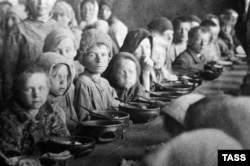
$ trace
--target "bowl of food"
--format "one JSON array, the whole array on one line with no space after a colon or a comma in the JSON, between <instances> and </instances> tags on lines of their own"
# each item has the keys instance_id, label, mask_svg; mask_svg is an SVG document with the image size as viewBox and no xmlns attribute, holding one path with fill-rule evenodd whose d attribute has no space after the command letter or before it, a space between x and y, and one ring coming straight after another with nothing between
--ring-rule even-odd
<instances>
[{"instance_id":1,"label":"bowl of food","mask_svg":"<svg viewBox=\"0 0 250 166\"><path fill-rule=\"evenodd\" d=\"M105 143L113 141L123 135L124 131L124 128L123 123L117 120L88 120L90 121L78 122L79 125L78 128L76 132L76 136L77 135L85 136L93 138L98 142L101 143Z\"/></svg>"},{"instance_id":2,"label":"bowl of food","mask_svg":"<svg viewBox=\"0 0 250 166\"><path fill-rule=\"evenodd\" d=\"M160 107L156 104L140 102L130 102L128 103L124 103L120 104L119 109L119 110L127 113L130 115L130 119L135 123L145 123L151 121L155 119L159 116L160 111Z\"/></svg>"},{"instance_id":3,"label":"bowl of food","mask_svg":"<svg viewBox=\"0 0 250 166\"><path fill-rule=\"evenodd\" d=\"M150 96L151 98L154 97L163 98L167 100L171 100L170 101L179 97L185 94L169 91L158 91L156 92L150 92Z\"/></svg>"},{"instance_id":4,"label":"bowl of food","mask_svg":"<svg viewBox=\"0 0 250 166\"><path fill-rule=\"evenodd\" d=\"M64 136L60 137L49 137L49 139L47 141L43 142L40 144L40 148L41 148L43 153L49 153L47 152L54 153L60 153L66 150L68 151L76 157L84 155L89 153L93 151L95 147L95 140L91 138L87 137L77 136Z\"/></svg>"},{"instance_id":5,"label":"bowl of food","mask_svg":"<svg viewBox=\"0 0 250 166\"><path fill-rule=\"evenodd\" d=\"M107 110L105 111L95 111L96 114L92 114L91 116L91 120L107 120L105 119L115 120L120 122L124 125L124 129L128 128L129 126L129 119L130 117L128 113L120 111L112 110ZM102 116L99 116L100 115Z\"/></svg>"},{"instance_id":6,"label":"bowl of food","mask_svg":"<svg viewBox=\"0 0 250 166\"><path fill-rule=\"evenodd\" d=\"M194 88L192 84L191 85L189 84L185 84L181 82L182 83L168 84L170 83L156 84L155 92L156 91L166 91L175 92L181 94L185 94L190 93L193 89Z\"/></svg>"}]
</instances>

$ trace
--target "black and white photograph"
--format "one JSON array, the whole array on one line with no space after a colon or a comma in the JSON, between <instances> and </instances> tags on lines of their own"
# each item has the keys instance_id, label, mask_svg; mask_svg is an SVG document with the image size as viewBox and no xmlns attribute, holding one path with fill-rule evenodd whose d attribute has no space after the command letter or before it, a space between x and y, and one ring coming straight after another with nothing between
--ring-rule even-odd
<instances>
[{"instance_id":1,"label":"black and white photograph","mask_svg":"<svg viewBox=\"0 0 250 166\"><path fill-rule=\"evenodd\" d=\"M250 165L250 0L0 0L0 166L245 166Z\"/></svg>"}]
</instances>

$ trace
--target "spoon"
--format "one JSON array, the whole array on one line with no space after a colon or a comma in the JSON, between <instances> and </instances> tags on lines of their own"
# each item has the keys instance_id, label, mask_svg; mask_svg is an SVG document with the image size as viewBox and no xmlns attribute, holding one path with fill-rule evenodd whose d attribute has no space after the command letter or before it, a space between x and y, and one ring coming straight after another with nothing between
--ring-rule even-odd
<instances>
[{"instance_id":1,"label":"spoon","mask_svg":"<svg viewBox=\"0 0 250 166\"><path fill-rule=\"evenodd\" d=\"M10 160L9 159L0 149L0 155L6 162Z\"/></svg>"},{"instance_id":2,"label":"spoon","mask_svg":"<svg viewBox=\"0 0 250 166\"><path fill-rule=\"evenodd\" d=\"M118 100L123 103L126 104L133 106L135 106L139 108L140 109L146 109L148 108L144 105L142 105L138 103L125 102L124 100L117 98L114 99Z\"/></svg>"},{"instance_id":3,"label":"spoon","mask_svg":"<svg viewBox=\"0 0 250 166\"><path fill-rule=\"evenodd\" d=\"M90 110L91 109L89 109L85 107L81 106L81 108L85 109L87 111L92 115L99 117L99 118L103 118L107 120L111 120L113 119L109 117L95 112Z\"/></svg>"}]
</instances>

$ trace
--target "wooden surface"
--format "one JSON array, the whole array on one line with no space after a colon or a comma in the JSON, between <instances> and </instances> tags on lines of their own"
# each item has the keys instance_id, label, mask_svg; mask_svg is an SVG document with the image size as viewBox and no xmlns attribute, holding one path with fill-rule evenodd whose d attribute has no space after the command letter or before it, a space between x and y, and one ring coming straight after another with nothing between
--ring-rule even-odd
<instances>
[{"instance_id":1,"label":"wooden surface","mask_svg":"<svg viewBox=\"0 0 250 166\"><path fill-rule=\"evenodd\" d=\"M78 166L82 165L87 166L117 166L122 159L140 160L140 159L145 153L145 149L146 147L168 141L171 137L168 132L164 129L163 124L163 119L161 116L155 120L145 124L132 124L126 132L123 139L119 138L119 139L113 142L105 144L97 144L95 149L92 153L82 157L75 159L71 165L74 166ZM203 84L194 91L196 93L200 93L205 94L230 92L231 93L238 93L240 85L242 84L242 80L246 73L247 66L245 64L241 65L227 67L225 68L221 76L215 80L211 81L203 81Z\"/></svg>"}]
</instances>

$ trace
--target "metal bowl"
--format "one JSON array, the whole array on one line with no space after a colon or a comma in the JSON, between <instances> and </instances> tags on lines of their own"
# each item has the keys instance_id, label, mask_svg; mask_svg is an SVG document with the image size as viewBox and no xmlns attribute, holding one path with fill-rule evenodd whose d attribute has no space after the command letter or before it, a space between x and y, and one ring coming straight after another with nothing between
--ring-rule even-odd
<instances>
[{"instance_id":1,"label":"metal bowl","mask_svg":"<svg viewBox=\"0 0 250 166\"><path fill-rule=\"evenodd\" d=\"M126 112L130 115L130 119L135 123L145 123L151 121L155 119L159 116L160 111L160 107L157 105L144 103L136 102L132 102L128 103L122 104L119 106L119 110L125 112Z\"/></svg>"},{"instance_id":2,"label":"metal bowl","mask_svg":"<svg viewBox=\"0 0 250 166\"><path fill-rule=\"evenodd\" d=\"M122 136L124 128L123 125L120 121L116 120L91 120L89 121L79 122L79 124L78 128L76 132L76 136L77 135L85 136L93 138L98 142L101 143L105 143L113 141L121 136Z\"/></svg>"},{"instance_id":3,"label":"metal bowl","mask_svg":"<svg viewBox=\"0 0 250 166\"><path fill-rule=\"evenodd\" d=\"M171 84L165 83L167 84L161 84L157 85L156 83L156 91L167 91L174 92L182 94L186 94L191 92L192 91L194 87L191 85L181 83Z\"/></svg>"},{"instance_id":4,"label":"metal bowl","mask_svg":"<svg viewBox=\"0 0 250 166\"><path fill-rule=\"evenodd\" d=\"M109 110L105 111L94 111L97 113L103 116L104 117L98 116L94 115L96 114L91 115L91 120L105 120L104 116L105 117L108 117L105 119L109 118L109 119L118 121L122 123L124 127L124 129L127 129L129 126L129 117L130 117L128 113L120 111L112 110Z\"/></svg>"},{"instance_id":5,"label":"metal bowl","mask_svg":"<svg viewBox=\"0 0 250 166\"><path fill-rule=\"evenodd\" d=\"M49 137L48 141L44 142L43 141L40 145L41 150L42 148L43 153L50 152L55 153L59 153L63 151L67 150L76 157L84 155L89 153L93 151L95 147L95 140L91 138L87 137L77 136L64 136L62 137ZM80 144L75 144L75 142L79 143Z\"/></svg>"}]
</instances>

